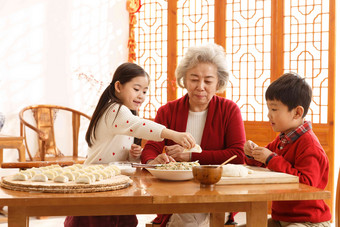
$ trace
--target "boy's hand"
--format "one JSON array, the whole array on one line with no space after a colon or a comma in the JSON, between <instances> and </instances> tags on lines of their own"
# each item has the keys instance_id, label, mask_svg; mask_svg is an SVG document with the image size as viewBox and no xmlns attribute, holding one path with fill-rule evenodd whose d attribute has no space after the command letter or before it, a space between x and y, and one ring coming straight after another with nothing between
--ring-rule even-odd
<instances>
[{"instance_id":1,"label":"boy's hand","mask_svg":"<svg viewBox=\"0 0 340 227\"><path fill-rule=\"evenodd\" d=\"M254 148L258 147L258 145L253 142L254 141L249 140L247 141L246 142L244 146L244 153L248 156L253 157L253 152Z\"/></svg>"},{"instance_id":2,"label":"boy's hand","mask_svg":"<svg viewBox=\"0 0 340 227\"><path fill-rule=\"evenodd\" d=\"M190 161L190 154L189 152L185 153L183 153L184 149L183 147L177 144L176 145L166 146L165 147L165 151L167 155L173 158L177 161L180 161L185 162Z\"/></svg>"},{"instance_id":3,"label":"boy's hand","mask_svg":"<svg viewBox=\"0 0 340 227\"><path fill-rule=\"evenodd\" d=\"M138 159L141 155L142 151L142 147L138 145L134 144L133 145L132 143L131 148L129 152L130 152L130 157L135 158L133 159Z\"/></svg>"},{"instance_id":4,"label":"boy's hand","mask_svg":"<svg viewBox=\"0 0 340 227\"><path fill-rule=\"evenodd\" d=\"M258 147L254 148L252 152L252 157L253 155L254 159L265 164L268 157L268 156L273 152L268 149L263 147Z\"/></svg>"}]
</instances>

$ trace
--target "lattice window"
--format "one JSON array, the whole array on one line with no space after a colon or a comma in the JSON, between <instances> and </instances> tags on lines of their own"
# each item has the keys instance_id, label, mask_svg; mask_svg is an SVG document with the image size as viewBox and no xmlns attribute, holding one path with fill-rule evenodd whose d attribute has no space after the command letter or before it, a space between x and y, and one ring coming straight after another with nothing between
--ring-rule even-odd
<instances>
[{"instance_id":1,"label":"lattice window","mask_svg":"<svg viewBox=\"0 0 340 227\"><path fill-rule=\"evenodd\" d=\"M300 75L305 77L308 82L313 88L313 98L307 118L314 123L327 123L328 105L328 62L329 40L329 2L320 0L310 1L298 1L292 0L290 1L285 1L285 11L284 20L285 24L284 31L284 56L285 60L284 69L286 71L292 71L296 72Z\"/></svg>"},{"instance_id":2,"label":"lattice window","mask_svg":"<svg viewBox=\"0 0 340 227\"><path fill-rule=\"evenodd\" d=\"M264 94L270 82L270 70L271 26L271 1L240 1L228 0L225 5L226 9L226 49L228 61L231 63L231 70L230 81L227 89L226 96L237 103L241 110L244 120L253 121L263 121L267 120L267 109L265 105Z\"/></svg>"},{"instance_id":3,"label":"lattice window","mask_svg":"<svg viewBox=\"0 0 340 227\"><path fill-rule=\"evenodd\" d=\"M167 1L157 0L149 1L144 1L137 16L136 36L137 46L137 63L142 66L149 74L151 78L150 87L147 100L145 101L140 110L141 114L144 118L154 118L158 108L167 102L167 47L167 26L168 22L167 13Z\"/></svg>"},{"instance_id":4,"label":"lattice window","mask_svg":"<svg viewBox=\"0 0 340 227\"><path fill-rule=\"evenodd\" d=\"M200 45L204 43L214 42L214 0L204 0L200 1L192 0L182 0L177 2L177 25L178 29L177 48L178 59L180 60L186 52L187 48L191 46ZM178 87L177 92L177 96L182 97L187 91Z\"/></svg>"},{"instance_id":5,"label":"lattice window","mask_svg":"<svg viewBox=\"0 0 340 227\"><path fill-rule=\"evenodd\" d=\"M150 89L149 98L142 107L141 112L143 117L154 118L159 107L175 97L181 97L186 91L175 87L174 71L169 70L169 60L171 66L176 65L189 46L210 42L216 42L216 38L225 39L225 43L222 43L226 50L231 73L230 82L227 88L226 97L236 102L240 108L244 121L267 121L267 110L264 98L265 91L271 81L287 71L294 71L305 77L312 86L314 98L307 119L317 123L327 123L328 105L328 70L329 2L320 0L312 1L279 1L259 0L255 1L227 0L223 3L225 8L225 15L220 18L215 15L216 9L214 5L222 3L212 0L177 0L175 8L169 9L169 5L174 1L143 0L141 9L137 16L138 25L136 30L137 52L137 63L143 66L150 74L152 78ZM273 16L272 4L277 4L274 8L283 11L284 19L277 24L279 28L272 32ZM215 30L216 20L225 20L225 33L222 34ZM176 46L167 53L169 39L176 40ZM176 34L171 39L168 33L169 29L175 23ZM176 13L175 21L168 20L169 13ZM282 37L276 34L280 28L282 25ZM282 59L276 58L275 54L282 55ZM277 40L273 39L273 35L277 35ZM169 93L174 94L169 100ZM177 57L170 59L171 54ZM280 3L281 7L275 7Z\"/></svg>"}]
</instances>

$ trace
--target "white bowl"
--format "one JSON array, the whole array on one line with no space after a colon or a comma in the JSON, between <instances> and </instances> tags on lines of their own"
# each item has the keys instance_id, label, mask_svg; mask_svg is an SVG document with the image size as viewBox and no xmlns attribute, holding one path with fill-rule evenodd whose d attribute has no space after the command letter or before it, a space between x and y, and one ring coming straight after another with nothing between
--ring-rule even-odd
<instances>
[{"instance_id":1,"label":"white bowl","mask_svg":"<svg viewBox=\"0 0 340 227\"><path fill-rule=\"evenodd\" d=\"M192 170L164 170L149 168L146 169L155 177L162 180L177 181L181 181L193 179L193 175Z\"/></svg>"}]
</instances>

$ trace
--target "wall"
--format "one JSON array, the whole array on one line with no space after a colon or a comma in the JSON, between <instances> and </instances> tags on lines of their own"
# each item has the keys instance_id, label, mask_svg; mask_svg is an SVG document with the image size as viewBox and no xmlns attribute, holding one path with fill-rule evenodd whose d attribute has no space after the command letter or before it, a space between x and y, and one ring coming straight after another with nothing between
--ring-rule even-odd
<instances>
[{"instance_id":1,"label":"wall","mask_svg":"<svg viewBox=\"0 0 340 227\"><path fill-rule=\"evenodd\" d=\"M19 124L18 113L24 106L36 104L51 104L62 105L77 109L91 115L101 93L110 81L115 68L121 63L127 61L128 51L127 47L128 35L128 14L126 10L126 0L60 0L56 1L50 0L0 0L0 111L4 113L6 117L5 126L0 133L6 134L19 135ZM4 161L15 161L18 153L11 150L5 150ZM70 139L66 141L64 153L71 154ZM37 143L33 139L29 145L34 149ZM67 136L59 135L63 140Z\"/></svg>"}]
</instances>

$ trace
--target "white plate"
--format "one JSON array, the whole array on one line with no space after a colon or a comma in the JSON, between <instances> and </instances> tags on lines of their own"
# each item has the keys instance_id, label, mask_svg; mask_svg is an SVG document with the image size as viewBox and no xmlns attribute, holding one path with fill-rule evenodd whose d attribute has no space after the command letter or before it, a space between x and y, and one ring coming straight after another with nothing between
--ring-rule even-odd
<instances>
[{"instance_id":1,"label":"white plate","mask_svg":"<svg viewBox=\"0 0 340 227\"><path fill-rule=\"evenodd\" d=\"M146 169L154 176L159 179L163 180L176 181L180 181L189 180L193 178L193 175L192 170L164 170L149 168Z\"/></svg>"}]
</instances>

